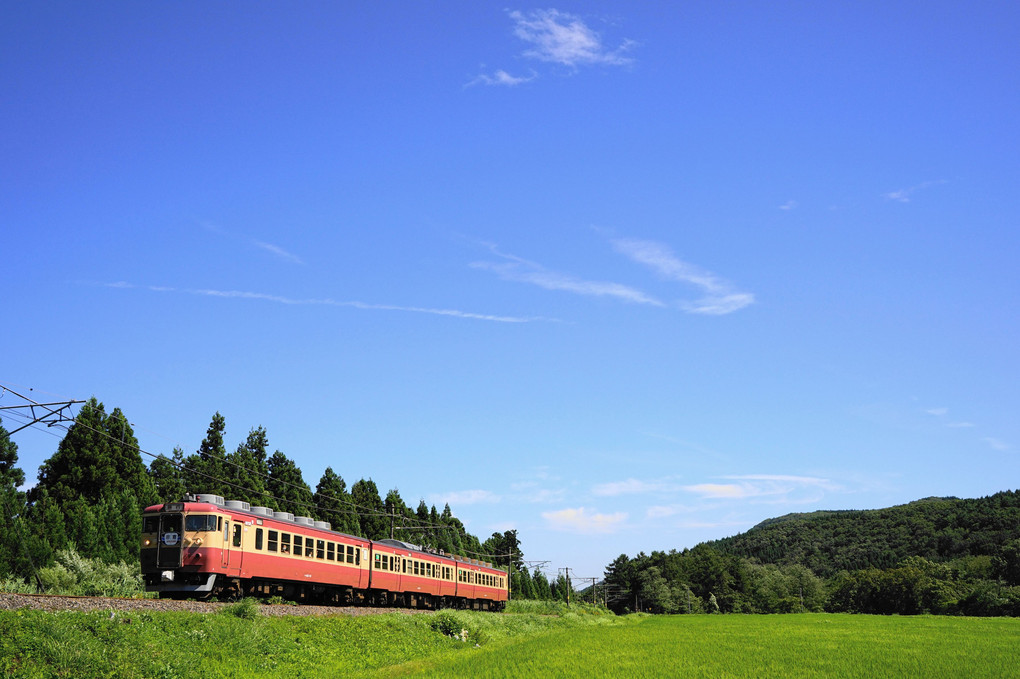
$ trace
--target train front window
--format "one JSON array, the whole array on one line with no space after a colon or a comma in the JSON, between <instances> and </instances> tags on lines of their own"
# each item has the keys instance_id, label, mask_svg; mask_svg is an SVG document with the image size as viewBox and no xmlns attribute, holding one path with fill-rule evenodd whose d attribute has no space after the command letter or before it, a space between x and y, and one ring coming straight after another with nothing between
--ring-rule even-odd
<instances>
[{"instance_id":1,"label":"train front window","mask_svg":"<svg viewBox=\"0 0 1020 679\"><path fill-rule=\"evenodd\" d=\"M159 520L159 516L145 516L143 519L142 533L154 533L158 531Z\"/></svg>"},{"instance_id":2,"label":"train front window","mask_svg":"<svg viewBox=\"0 0 1020 679\"><path fill-rule=\"evenodd\" d=\"M217 517L214 515L208 515L190 514L185 517L185 531L189 532L198 531L213 531L217 530Z\"/></svg>"}]
</instances>

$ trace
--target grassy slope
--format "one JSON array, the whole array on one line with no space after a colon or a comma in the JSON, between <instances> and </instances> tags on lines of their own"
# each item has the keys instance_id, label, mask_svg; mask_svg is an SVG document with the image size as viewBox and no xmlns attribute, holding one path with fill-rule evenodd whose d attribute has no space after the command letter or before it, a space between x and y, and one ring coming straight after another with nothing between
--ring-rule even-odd
<instances>
[{"instance_id":1,"label":"grassy slope","mask_svg":"<svg viewBox=\"0 0 1020 679\"><path fill-rule=\"evenodd\" d=\"M921 676L1010 676L1020 662L1020 620L928 617L883 617L838 615L625 617L523 613L501 615L455 612L426 615L391 614L359 617L263 617L241 608L232 614L144 613L133 614L21 611L0 611L0 677L150 677L166 679L198 677L309 677L482 676L505 677L813 676L844 677ZM468 630L466 642L443 635Z\"/></svg>"}]
</instances>

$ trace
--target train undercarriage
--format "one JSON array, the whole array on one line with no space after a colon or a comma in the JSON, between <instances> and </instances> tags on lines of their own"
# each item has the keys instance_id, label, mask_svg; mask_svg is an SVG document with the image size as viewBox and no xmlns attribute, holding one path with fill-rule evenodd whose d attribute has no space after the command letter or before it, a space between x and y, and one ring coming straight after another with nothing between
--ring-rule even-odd
<instances>
[{"instance_id":1,"label":"train undercarriage","mask_svg":"<svg viewBox=\"0 0 1020 679\"><path fill-rule=\"evenodd\" d=\"M428 610L451 609L490 611L498 612L503 610L505 603L483 599L469 599L461 597L438 596L426 593L394 592L386 590L360 589L349 587L252 579L229 578L222 575L195 573L176 583L150 583L148 589L159 593L159 598L208 600L212 598L227 599L239 599L245 597L268 599L275 597L301 604L333 606L354 606L393 607Z\"/></svg>"}]
</instances>

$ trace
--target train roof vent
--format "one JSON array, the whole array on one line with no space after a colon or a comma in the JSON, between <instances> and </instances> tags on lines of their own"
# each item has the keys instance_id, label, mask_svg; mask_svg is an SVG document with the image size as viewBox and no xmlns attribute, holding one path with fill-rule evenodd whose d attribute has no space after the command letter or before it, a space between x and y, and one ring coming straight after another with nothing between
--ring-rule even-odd
<instances>
[{"instance_id":1,"label":"train roof vent","mask_svg":"<svg viewBox=\"0 0 1020 679\"><path fill-rule=\"evenodd\" d=\"M311 517L301 516L296 516L292 519L297 523L310 526L314 525L314 521Z\"/></svg>"},{"instance_id":2,"label":"train roof vent","mask_svg":"<svg viewBox=\"0 0 1020 679\"><path fill-rule=\"evenodd\" d=\"M316 520L313 525L317 528L328 530L331 530L331 525L329 522Z\"/></svg>"},{"instance_id":3,"label":"train roof vent","mask_svg":"<svg viewBox=\"0 0 1020 679\"><path fill-rule=\"evenodd\" d=\"M256 514L264 516L273 517L274 513L272 509L262 506L251 506L251 511Z\"/></svg>"},{"instance_id":4,"label":"train roof vent","mask_svg":"<svg viewBox=\"0 0 1020 679\"><path fill-rule=\"evenodd\" d=\"M245 501L231 500L226 500L224 504L228 508L237 510L250 511L250 503Z\"/></svg>"},{"instance_id":5,"label":"train roof vent","mask_svg":"<svg viewBox=\"0 0 1020 679\"><path fill-rule=\"evenodd\" d=\"M213 494L197 494L195 497L198 502L203 502L217 505L224 506L224 498L221 496Z\"/></svg>"},{"instance_id":6,"label":"train roof vent","mask_svg":"<svg viewBox=\"0 0 1020 679\"><path fill-rule=\"evenodd\" d=\"M294 521L295 516L291 513L282 511L274 511L273 514L274 518L289 521Z\"/></svg>"}]
</instances>

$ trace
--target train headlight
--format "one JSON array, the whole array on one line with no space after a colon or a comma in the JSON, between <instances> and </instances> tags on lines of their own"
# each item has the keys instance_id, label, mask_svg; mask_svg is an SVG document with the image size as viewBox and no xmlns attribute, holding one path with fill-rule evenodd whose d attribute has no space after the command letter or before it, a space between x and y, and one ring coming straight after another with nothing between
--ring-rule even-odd
<instances>
[{"instance_id":1,"label":"train headlight","mask_svg":"<svg viewBox=\"0 0 1020 679\"><path fill-rule=\"evenodd\" d=\"M198 537L200 538L196 538L193 542L193 545L198 546L200 546L202 543L202 538Z\"/></svg>"},{"instance_id":2,"label":"train headlight","mask_svg":"<svg viewBox=\"0 0 1020 679\"><path fill-rule=\"evenodd\" d=\"M143 542L143 545L147 547L151 545L152 543L151 539L146 538Z\"/></svg>"}]
</instances>

